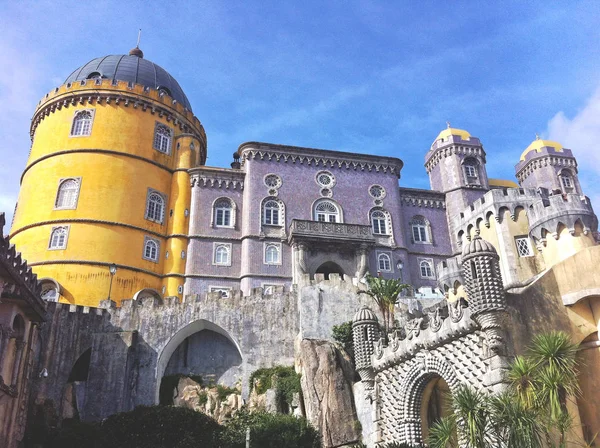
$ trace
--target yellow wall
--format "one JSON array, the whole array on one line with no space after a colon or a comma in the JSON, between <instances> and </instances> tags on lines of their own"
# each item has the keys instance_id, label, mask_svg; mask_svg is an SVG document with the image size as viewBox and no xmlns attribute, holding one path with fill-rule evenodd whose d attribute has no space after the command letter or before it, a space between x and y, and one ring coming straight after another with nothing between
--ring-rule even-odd
<instances>
[{"instance_id":1,"label":"yellow wall","mask_svg":"<svg viewBox=\"0 0 600 448\"><path fill-rule=\"evenodd\" d=\"M126 105L124 99L118 103L113 99L110 103L88 96L91 86L62 87L39 105L32 127L35 131L30 157L23 176L16 214L11 232L12 239L39 277L55 279L61 286L61 301L92 306L107 298L110 281L108 266L114 262L119 269L113 280L111 299L119 302L144 288L151 288L161 291L165 285L165 295L179 295L177 287L182 286L187 254L187 238L191 195L188 169L205 159L205 134L197 119L178 104L167 109L171 100L158 97L154 92L144 93L140 85L131 90L122 82L116 88L104 80L102 91L122 94L132 100ZM60 178L81 178L77 207L73 210L54 210ZM149 187L167 197L163 224L145 219L146 201ZM72 123L75 113L83 109L95 110L90 136L70 137ZM163 154L153 148L154 132L157 121L169 127L174 135L170 154ZM62 250L47 250L52 227L69 225L68 245ZM156 263L142 258L145 235L160 241L159 259ZM66 106L47 108L78 95L86 100ZM137 95L141 103L133 107ZM181 124L189 126L184 133ZM153 103L158 108L151 114ZM186 257L182 259L181 252L186 250ZM148 106L144 112L142 101ZM189 150L192 143L196 151Z\"/></svg>"},{"instance_id":2,"label":"yellow wall","mask_svg":"<svg viewBox=\"0 0 600 448\"><path fill-rule=\"evenodd\" d=\"M547 266L551 266L559 262L568 258L578 252L588 247L592 247L596 244L593 240L592 234L584 235L583 228L580 224L576 224L575 229L575 234L571 236L569 229L563 226L558 232L558 239L554 238L549 232L546 236L546 241L545 246L542 251L543 256Z\"/></svg>"}]
</instances>

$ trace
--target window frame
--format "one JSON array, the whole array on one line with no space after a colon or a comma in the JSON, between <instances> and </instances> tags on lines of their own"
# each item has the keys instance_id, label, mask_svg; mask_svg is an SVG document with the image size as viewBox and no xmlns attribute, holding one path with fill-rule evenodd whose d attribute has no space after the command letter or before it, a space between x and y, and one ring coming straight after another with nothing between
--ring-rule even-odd
<instances>
[{"instance_id":1,"label":"window frame","mask_svg":"<svg viewBox=\"0 0 600 448\"><path fill-rule=\"evenodd\" d=\"M382 236L391 236L391 229L388 228L391 226L389 214L385 210L379 209L375 209L370 212L371 227L373 235ZM376 231L375 227L376 227L376 221L380 223L377 226L380 228L378 230L381 230L381 225L380 221L383 221L384 230L383 232L379 231ZM373 218L376 213L382 214L382 217Z\"/></svg>"},{"instance_id":2,"label":"window frame","mask_svg":"<svg viewBox=\"0 0 600 448\"><path fill-rule=\"evenodd\" d=\"M264 199L262 203L262 224L268 226L281 227L284 225L282 221L283 215L282 211L283 207L282 202L270 197ZM277 223L273 223L273 211L277 210ZM267 204L271 202L277 204L277 208L271 207L267 207ZM267 218L270 210L270 217L271 223L267 222Z\"/></svg>"},{"instance_id":3,"label":"window frame","mask_svg":"<svg viewBox=\"0 0 600 448\"><path fill-rule=\"evenodd\" d=\"M436 274L433 259L427 258L428 259L423 258L419 258L418 260L419 266L419 270L420 278L425 279L436 279ZM431 276L423 275L423 266L425 263L428 265L431 272Z\"/></svg>"},{"instance_id":4,"label":"window frame","mask_svg":"<svg viewBox=\"0 0 600 448\"><path fill-rule=\"evenodd\" d=\"M217 228L235 228L236 208L235 202L231 198L227 197L219 197L214 200L212 210L212 221L211 226ZM218 210L224 211L229 210L229 224L218 224ZM227 209L223 207L218 207L219 201L229 201L229 208Z\"/></svg>"},{"instance_id":5,"label":"window frame","mask_svg":"<svg viewBox=\"0 0 600 448\"><path fill-rule=\"evenodd\" d=\"M285 285L280 283L281 284L273 283L261 283L261 288L263 288L263 294L267 295L271 295L275 294L275 293L274 289L273 291L269 293L266 288L284 287L285 289Z\"/></svg>"},{"instance_id":6,"label":"window frame","mask_svg":"<svg viewBox=\"0 0 600 448\"><path fill-rule=\"evenodd\" d=\"M411 218L409 224L411 233L410 237L413 244L432 244L432 238L431 225L429 220L425 217L421 215L416 215ZM415 229L418 229L418 233L419 237L418 240L415 236ZM424 233L425 239L422 239Z\"/></svg>"},{"instance_id":7,"label":"window frame","mask_svg":"<svg viewBox=\"0 0 600 448\"><path fill-rule=\"evenodd\" d=\"M161 122L157 121L155 125L153 136L153 141L152 145L154 149L163 154L171 155L172 151L173 141L174 132L172 128ZM169 132L168 143L166 151L161 148L160 141L157 145L158 136L164 134L160 134L159 131L161 129L165 129Z\"/></svg>"},{"instance_id":8,"label":"window frame","mask_svg":"<svg viewBox=\"0 0 600 448\"><path fill-rule=\"evenodd\" d=\"M54 226L51 228L50 237L48 242L48 246L47 250L64 250L67 248L68 240L70 229L70 225L62 225L58 226ZM64 230L64 239L62 244L60 245L53 246L53 241L55 232L61 231L59 230Z\"/></svg>"},{"instance_id":9,"label":"window frame","mask_svg":"<svg viewBox=\"0 0 600 448\"><path fill-rule=\"evenodd\" d=\"M525 258L532 257L535 255L533 250L533 246L529 237L529 236L525 235L522 235L518 236L514 236L516 249L519 257L520 258ZM525 241L526 247L527 245L528 252L526 255L522 254L521 249L519 243L521 241Z\"/></svg>"},{"instance_id":10,"label":"window frame","mask_svg":"<svg viewBox=\"0 0 600 448\"><path fill-rule=\"evenodd\" d=\"M377 251L376 254L377 272L393 273L394 271L394 267L392 261L392 256L391 252L387 252ZM385 266L382 270L381 265L381 260L383 257L387 258L387 262L389 263L389 268L385 269Z\"/></svg>"},{"instance_id":11,"label":"window frame","mask_svg":"<svg viewBox=\"0 0 600 448\"><path fill-rule=\"evenodd\" d=\"M70 132L69 137L77 138L80 137L88 137L91 135L95 116L95 109L79 109L74 112L71 124ZM75 134L74 132L76 123L78 116L84 113L90 113L89 123L89 127L87 133L83 133ZM82 129L83 131L83 126Z\"/></svg>"},{"instance_id":12,"label":"window frame","mask_svg":"<svg viewBox=\"0 0 600 448\"><path fill-rule=\"evenodd\" d=\"M223 266L227 267L231 266L232 260L232 243L213 242L213 249L212 264L216 266ZM227 249L227 262L217 262L217 252L220 247Z\"/></svg>"},{"instance_id":13,"label":"window frame","mask_svg":"<svg viewBox=\"0 0 600 448\"><path fill-rule=\"evenodd\" d=\"M220 292L221 294L221 298L229 299L231 296L232 291L232 287L221 286L209 285L208 292L209 293Z\"/></svg>"},{"instance_id":14,"label":"window frame","mask_svg":"<svg viewBox=\"0 0 600 448\"><path fill-rule=\"evenodd\" d=\"M282 265L282 247L281 243L273 242L263 242L263 265ZM274 248L277 252L277 261L268 261L267 256L269 248Z\"/></svg>"},{"instance_id":15,"label":"window frame","mask_svg":"<svg viewBox=\"0 0 600 448\"><path fill-rule=\"evenodd\" d=\"M58 186L56 195L54 203L54 210L73 210L77 209L78 201L81 189L81 185L82 177L67 177L65 178L60 178L58 182ZM60 198L61 189L62 185L69 181L72 181L76 183L77 187L74 200L72 206L58 206L59 196Z\"/></svg>"},{"instance_id":16,"label":"window frame","mask_svg":"<svg viewBox=\"0 0 600 448\"><path fill-rule=\"evenodd\" d=\"M343 214L341 206L331 199L327 198L317 200L313 205L313 221L330 223L333 224L340 224L344 222L343 218ZM317 209L320 205L325 203L329 203L333 205L336 209L336 213L322 212L317 211ZM335 216L338 218L332 222L331 219L326 219L327 217L331 218L331 216ZM323 220L319 220L319 214L323 214L324 218Z\"/></svg>"},{"instance_id":17,"label":"window frame","mask_svg":"<svg viewBox=\"0 0 600 448\"><path fill-rule=\"evenodd\" d=\"M165 213L167 205L167 199L166 195L158 191L151 188L147 188L147 194L145 211L144 218L149 221L158 223L162 225L165 221ZM162 210L160 216L160 221L150 216L149 210L150 208L150 197L155 194L160 197L162 201Z\"/></svg>"},{"instance_id":18,"label":"window frame","mask_svg":"<svg viewBox=\"0 0 600 448\"><path fill-rule=\"evenodd\" d=\"M142 259L155 263L159 263L161 247L160 240L153 238L149 236L144 236L144 242L143 246ZM154 243L156 246L156 255L154 258L146 255L146 249L150 243Z\"/></svg>"}]
</instances>

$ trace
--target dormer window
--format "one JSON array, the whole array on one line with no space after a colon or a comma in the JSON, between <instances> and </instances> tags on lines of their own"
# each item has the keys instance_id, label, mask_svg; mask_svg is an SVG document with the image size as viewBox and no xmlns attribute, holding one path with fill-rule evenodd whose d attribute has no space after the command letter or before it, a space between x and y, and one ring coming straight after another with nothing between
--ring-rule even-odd
<instances>
[{"instance_id":1,"label":"dormer window","mask_svg":"<svg viewBox=\"0 0 600 448\"><path fill-rule=\"evenodd\" d=\"M477 176L477 172L475 166L468 164L467 164L464 166L467 177L471 177L476 178Z\"/></svg>"},{"instance_id":2,"label":"dormer window","mask_svg":"<svg viewBox=\"0 0 600 448\"><path fill-rule=\"evenodd\" d=\"M467 158L463 161L462 165L466 183L467 185L472 184L479 184L479 179L478 181L479 173L479 163L477 159L471 158Z\"/></svg>"}]
</instances>

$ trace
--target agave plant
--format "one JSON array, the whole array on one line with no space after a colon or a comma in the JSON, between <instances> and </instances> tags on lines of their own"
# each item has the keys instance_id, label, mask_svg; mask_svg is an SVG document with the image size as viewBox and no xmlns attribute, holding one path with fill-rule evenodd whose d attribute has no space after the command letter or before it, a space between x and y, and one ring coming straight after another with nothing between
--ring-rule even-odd
<instances>
[{"instance_id":1,"label":"agave plant","mask_svg":"<svg viewBox=\"0 0 600 448\"><path fill-rule=\"evenodd\" d=\"M457 433L456 420L452 416L443 418L434 424L432 426L429 430L429 448L458 448L458 443L456 435Z\"/></svg>"}]
</instances>

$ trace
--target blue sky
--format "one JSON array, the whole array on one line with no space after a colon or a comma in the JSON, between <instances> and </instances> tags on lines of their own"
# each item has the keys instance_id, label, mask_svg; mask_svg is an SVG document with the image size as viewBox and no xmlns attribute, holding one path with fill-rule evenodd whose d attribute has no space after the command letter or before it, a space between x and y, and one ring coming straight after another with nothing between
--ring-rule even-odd
<instances>
[{"instance_id":1,"label":"blue sky","mask_svg":"<svg viewBox=\"0 0 600 448\"><path fill-rule=\"evenodd\" d=\"M0 147L0 206L10 222L29 148L29 121L38 101L79 66L96 57L127 52L135 45L138 27L143 29L141 45L146 57L169 71L180 83L208 134L208 165L227 166L239 144L249 140L400 157L405 163L400 185L422 188L430 188L423 164L424 154L447 121L480 137L488 155L487 164L489 176L514 179L514 164L536 134L556 140L573 149L578 159L584 190L600 208L600 149L600 2L496 2L306 1L122 2L0 1L0 128L2 132Z\"/></svg>"}]
</instances>

